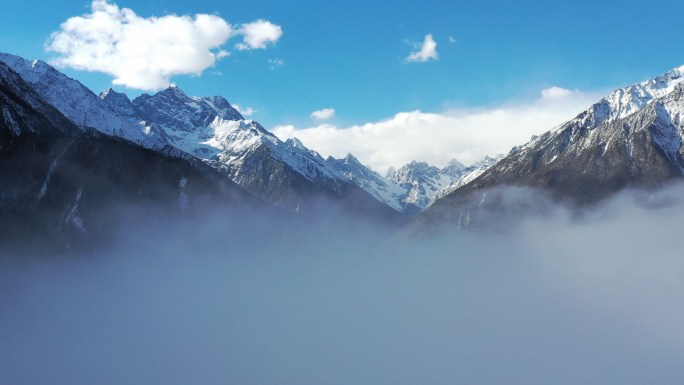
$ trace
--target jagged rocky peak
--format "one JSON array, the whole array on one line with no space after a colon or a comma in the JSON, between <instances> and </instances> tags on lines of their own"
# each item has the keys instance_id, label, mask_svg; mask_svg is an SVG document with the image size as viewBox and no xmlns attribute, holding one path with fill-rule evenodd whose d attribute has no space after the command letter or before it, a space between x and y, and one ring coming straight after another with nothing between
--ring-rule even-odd
<instances>
[{"instance_id":1,"label":"jagged rocky peak","mask_svg":"<svg viewBox=\"0 0 684 385\"><path fill-rule=\"evenodd\" d=\"M465 172L466 168L462 163L455 159L453 159L441 170L444 172L454 176L459 176L463 174Z\"/></svg>"},{"instance_id":2,"label":"jagged rocky peak","mask_svg":"<svg viewBox=\"0 0 684 385\"><path fill-rule=\"evenodd\" d=\"M326 162L333 165L337 169L351 179L369 178L368 177L375 179L383 179L380 175L366 166L358 160L355 156L349 153L344 157L339 159L329 156L326 160Z\"/></svg>"},{"instance_id":3,"label":"jagged rocky peak","mask_svg":"<svg viewBox=\"0 0 684 385\"><path fill-rule=\"evenodd\" d=\"M654 100L665 96L674 91L677 86L684 82L684 66L680 66L668 72L653 79L613 91L607 96L595 104L588 110L580 114L573 120L578 122L585 128L592 129L609 122L613 122L631 115L643 109Z\"/></svg>"},{"instance_id":4,"label":"jagged rocky peak","mask_svg":"<svg viewBox=\"0 0 684 385\"><path fill-rule=\"evenodd\" d=\"M148 123L155 123L167 129L179 130L188 132L195 131L208 127L217 117L227 121L237 121L245 118L223 98L218 96L210 97L190 97L177 86L173 85L153 95L144 94L133 100L137 114Z\"/></svg>"},{"instance_id":5,"label":"jagged rocky peak","mask_svg":"<svg viewBox=\"0 0 684 385\"><path fill-rule=\"evenodd\" d=\"M363 165L355 156L350 153L348 153L345 157L338 160L349 166L363 166L364 168L367 167Z\"/></svg>"},{"instance_id":6,"label":"jagged rocky peak","mask_svg":"<svg viewBox=\"0 0 684 385\"><path fill-rule=\"evenodd\" d=\"M200 98L212 106L219 116L226 120L243 120L244 118L239 111L230 104L224 97L220 96L213 96L209 97Z\"/></svg>"},{"instance_id":7,"label":"jagged rocky peak","mask_svg":"<svg viewBox=\"0 0 684 385\"><path fill-rule=\"evenodd\" d=\"M490 156L488 155L480 161L476 162L468 168L476 168L489 167L495 164L503 158L505 156L502 154L501 154L494 156Z\"/></svg>"},{"instance_id":8,"label":"jagged rocky peak","mask_svg":"<svg viewBox=\"0 0 684 385\"><path fill-rule=\"evenodd\" d=\"M405 212L406 206L402 203L402 199L407 191L402 187L390 182L390 181L361 163L356 157L351 154L347 154L344 158L336 159L330 156L325 160L329 164L352 183L371 194L374 198L395 210L399 212Z\"/></svg>"},{"instance_id":9,"label":"jagged rocky peak","mask_svg":"<svg viewBox=\"0 0 684 385\"><path fill-rule=\"evenodd\" d=\"M326 168L329 166L319 153L306 147L297 137L287 139L284 143L286 148L293 154L298 154L303 157L303 160L307 158L311 161L315 161L320 167ZM262 135L270 136L270 140L271 144L275 140L276 147L278 145L277 138L273 134L266 130L262 128Z\"/></svg>"},{"instance_id":10,"label":"jagged rocky peak","mask_svg":"<svg viewBox=\"0 0 684 385\"><path fill-rule=\"evenodd\" d=\"M391 165L385 175L386 180L387 179L389 179L393 176L392 175L396 173L396 168L392 166Z\"/></svg>"},{"instance_id":11,"label":"jagged rocky peak","mask_svg":"<svg viewBox=\"0 0 684 385\"><path fill-rule=\"evenodd\" d=\"M108 107L114 112L126 117L135 117L135 109L133 104L129 98L125 93L120 93L115 91L110 87L100 93L98 97L103 100Z\"/></svg>"},{"instance_id":12,"label":"jagged rocky peak","mask_svg":"<svg viewBox=\"0 0 684 385\"><path fill-rule=\"evenodd\" d=\"M295 138L290 138L286 139L285 144L289 146L290 147L303 149L307 149L308 150L298 138L294 137Z\"/></svg>"},{"instance_id":13,"label":"jagged rocky peak","mask_svg":"<svg viewBox=\"0 0 684 385\"><path fill-rule=\"evenodd\" d=\"M387 178L394 183L400 184L403 183L411 183L426 176L435 175L440 174L440 169L434 166L429 165L427 162L419 162L414 160L395 171Z\"/></svg>"}]
</instances>

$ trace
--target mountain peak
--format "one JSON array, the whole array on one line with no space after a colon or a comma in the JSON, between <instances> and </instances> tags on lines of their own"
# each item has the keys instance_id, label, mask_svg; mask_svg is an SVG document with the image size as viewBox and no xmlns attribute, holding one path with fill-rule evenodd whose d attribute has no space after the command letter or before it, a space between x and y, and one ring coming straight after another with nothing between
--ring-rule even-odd
<instances>
[{"instance_id":1,"label":"mountain peak","mask_svg":"<svg viewBox=\"0 0 684 385\"><path fill-rule=\"evenodd\" d=\"M220 96L212 96L210 97L204 97L200 99L209 104L219 116L226 120L245 120L241 113L228 102L224 97Z\"/></svg>"},{"instance_id":2,"label":"mountain peak","mask_svg":"<svg viewBox=\"0 0 684 385\"><path fill-rule=\"evenodd\" d=\"M303 144L298 138L294 137L293 138L289 138L284 142L289 146L295 148L306 149L306 148Z\"/></svg>"},{"instance_id":3,"label":"mountain peak","mask_svg":"<svg viewBox=\"0 0 684 385\"><path fill-rule=\"evenodd\" d=\"M418 161L414 160L401 167L397 172L407 172L416 171L429 170L433 169L438 170L437 167L431 165L424 161Z\"/></svg>"},{"instance_id":4,"label":"mountain peak","mask_svg":"<svg viewBox=\"0 0 684 385\"><path fill-rule=\"evenodd\" d=\"M447 173L457 175L461 175L464 171L466 168L462 163L455 159L452 159L442 170Z\"/></svg>"},{"instance_id":5,"label":"mountain peak","mask_svg":"<svg viewBox=\"0 0 684 385\"><path fill-rule=\"evenodd\" d=\"M134 106L126 94L117 92L110 87L101 92L98 96L105 104L109 109L118 114L122 116L130 118L135 116L135 111Z\"/></svg>"},{"instance_id":6,"label":"mountain peak","mask_svg":"<svg viewBox=\"0 0 684 385\"><path fill-rule=\"evenodd\" d=\"M447 167L465 167L461 162L456 159L452 159L452 160L448 162Z\"/></svg>"},{"instance_id":7,"label":"mountain peak","mask_svg":"<svg viewBox=\"0 0 684 385\"><path fill-rule=\"evenodd\" d=\"M355 163L357 164L361 162L355 157L355 156L350 153L349 153L344 157L344 161L348 163Z\"/></svg>"},{"instance_id":8,"label":"mountain peak","mask_svg":"<svg viewBox=\"0 0 684 385\"><path fill-rule=\"evenodd\" d=\"M125 101L130 103L130 99L128 97L125 93L116 92L113 88L109 87L101 92L98 96L100 99L105 100L110 99L120 101Z\"/></svg>"},{"instance_id":9,"label":"mountain peak","mask_svg":"<svg viewBox=\"0 0 684 385\"><path fill-rule=\"evenodd\" d=\"M115 93L115 91L110 87L107 88L101 92L100 93L98 96L102 99L103 99L106 97L111 93Z\"/></svg>"},{"instance_id":10,"label":"mountain peak","mask_svg":"<svg viewBox=\"0 0 684 385\"><path fill-rule=\"evenodd\" d=\"M187 94L180 88L177 85L174 84L170 85L165 89L157 93L157 95L166 95L175 96L181 98L188 98Z\"/></svg>"},{"instance_id":11,"label":"mountain peak","mask_svg":"<svg viewBox=\"0 0 684 385\"><path fill-rule=\"evenodd\" d=\"M387 179L389 179L393 176L392 175L396 173L396 168L391 166L390 166L386 173L385 178Z\"/></svg>"}]
</instances>

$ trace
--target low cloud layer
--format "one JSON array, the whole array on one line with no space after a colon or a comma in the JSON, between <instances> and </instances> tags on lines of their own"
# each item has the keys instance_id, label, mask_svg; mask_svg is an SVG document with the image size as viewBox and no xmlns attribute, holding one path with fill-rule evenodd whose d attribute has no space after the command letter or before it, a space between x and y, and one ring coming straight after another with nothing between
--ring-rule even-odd
<instances>
[{"instance_id":1,"label":"low cloud layer","mask_svg":"<svg viewBox=\"0 0 684 385\"><path fill-rule=\"evenodd\" d=\"M60 25L60 30L52 34L45 49L58 55L52 62L57 66L104 73L114 77L114 84L142 90L157 90L167 87L175 75L191 74L196 75L213 66L218 59L227 56L229 52L221 48L232 36L242 36L243 42L238 44L238 49L262 49L278 41L282 34L282 28L264 19L234 27L219 16L206 14L191 16L170 15L146 18L139 16L130 8L122 8L105 0L94 0L91 5L91 13L70 18Z\"/></svg>"},{"instance_id":2,"label":"low cloud layer","mask_svg":"<svg viewBox=\"0 0 684 385\"><path fill-rule=\"evenodd\" d=\"M144 216L126 226L129 234L116 252L78 257L48 256L25 260L0 259L0 383L7 384L205 384L393 384L512 384L529 385L678 384L684 376L684 261L681 257L680 235L684 220L683 190L679 187L656 193L624 194L581 216L570 215L564 207L524 219L503 233L464 232L428 239L394 237L377 227L335 215L325 222L284 222L268 218L210 215L185 224L156 223Z\"/></svg>"},{"instance_id":3,"label":"low cloud layer","mask_svg":"<svg viewBox=\"0 0 684 385\"><path fill-rule=\"evenodd\" d=\"M454 158L467 165L480 160L487 155L506 153L514 146L526 143L532 135L538 135L572 118L600 98L600 94L568 90L558 87L542 90L538 99L527 103L509 103L493 108L467 109L453 109L438 113L428 113L419 111L403 112L383 121L345 127L326 124L308 128L299 128L292 125L281 125L274 128L273 132L282 139L297 137L307 146L326 156L342 157L351 152L371 168L383 174L390 167L398 167L413 160L424 161L442 167Z\"/></svg>"}]
</instances>

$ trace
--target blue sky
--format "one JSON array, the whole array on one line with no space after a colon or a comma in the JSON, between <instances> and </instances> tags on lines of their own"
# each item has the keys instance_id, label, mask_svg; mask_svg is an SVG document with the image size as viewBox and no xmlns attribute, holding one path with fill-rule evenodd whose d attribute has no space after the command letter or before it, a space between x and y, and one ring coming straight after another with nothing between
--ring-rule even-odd
<instances>
[{"instance_id":1,"label":"blue sky","mask_svg":"<svg viewBox=\"0 0 684 385\"><path fill-rule=\"evenodd\" d=\"M334 108L336 114L328 123L343 127L388 119L398 113L417 110L438 113L452 109L485 108L536 99L541 90L554 86L585 92L608 90L650 78L684 63L684 51L680 50L682 3L673 1L485 1L409 1L375 2L349 0L344 2L294 1L141 1L119 0L112 3L131 9L139 16L214 14L235 26L262 18L282 27L282 37L265 49L238 51L233 46L240 40L234 37L222 46L232 53L198 76L177 75L171 80L192 95L221 95L243 107L251 107L257 111L253 117L269 128L281 125L308 127L320 124L309 114L323 108ZM50 35L68 18L91 12L89 1L37 1L4 4L0 27L0 50L31 58L50 59L56 56L43 49ZM437 44L438 59L412 64L405 60L428 33ZM65 72L97 92L111 85L111 76L65 68ZM134 96L142 91L115 87ZM278 59L284 64L276 68L268 61Z\"/></svg>"}]
</instances>

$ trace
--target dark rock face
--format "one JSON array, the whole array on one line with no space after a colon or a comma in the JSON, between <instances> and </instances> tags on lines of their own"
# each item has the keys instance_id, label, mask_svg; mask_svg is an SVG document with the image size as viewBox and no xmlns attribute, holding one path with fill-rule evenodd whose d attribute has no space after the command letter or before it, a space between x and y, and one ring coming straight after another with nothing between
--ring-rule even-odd
<instances>
[{"instance_id":1,"label":"dark rock face","mask_svg":"<svg viewBox=\"0 0 684 385\"><path fill-rule=\"evenodd\" d=\"M111 111L121 116L128 118L133 118L136 116L135 107L131 101L126 94L116 92L112 88L108 88L108 89L99 94L98 96Z\"/></svg>"},{"instance_id":2,"label":"dark rock face","mask_svg":"<svg viewBox=\"0 0 684 385\"><path fill-rule=\"evenodd\" d=\"M196 160L164 155L141 147L122 139L113 138L94 131L82 131L46 102L9 68L0 63L0 107L3 113L0 123L0 230L0 243L4 247L13 244L28 248L48 247L54 252L64 248L95 245L102 240L112 240L125 211L141 209L170 217L180 217L211 204L260 206L257 202L236 185L208 166Z\"/></svg>"},{"instance_id":3,"label":"dark rock face","mask_svg":"<svg viewBox=\"0 0 684 385\"><path fill-rule=\"evenodd\" d=\"M35 134L39 132L44 135L73 135L79 131L74 125L53 107L47 103L38 95L31 91L31 87L24 82L19 76L4 63L0 61L0 109L2 113L0 117L0 138L16 137Z\"/></svg>"}]
</instances>

